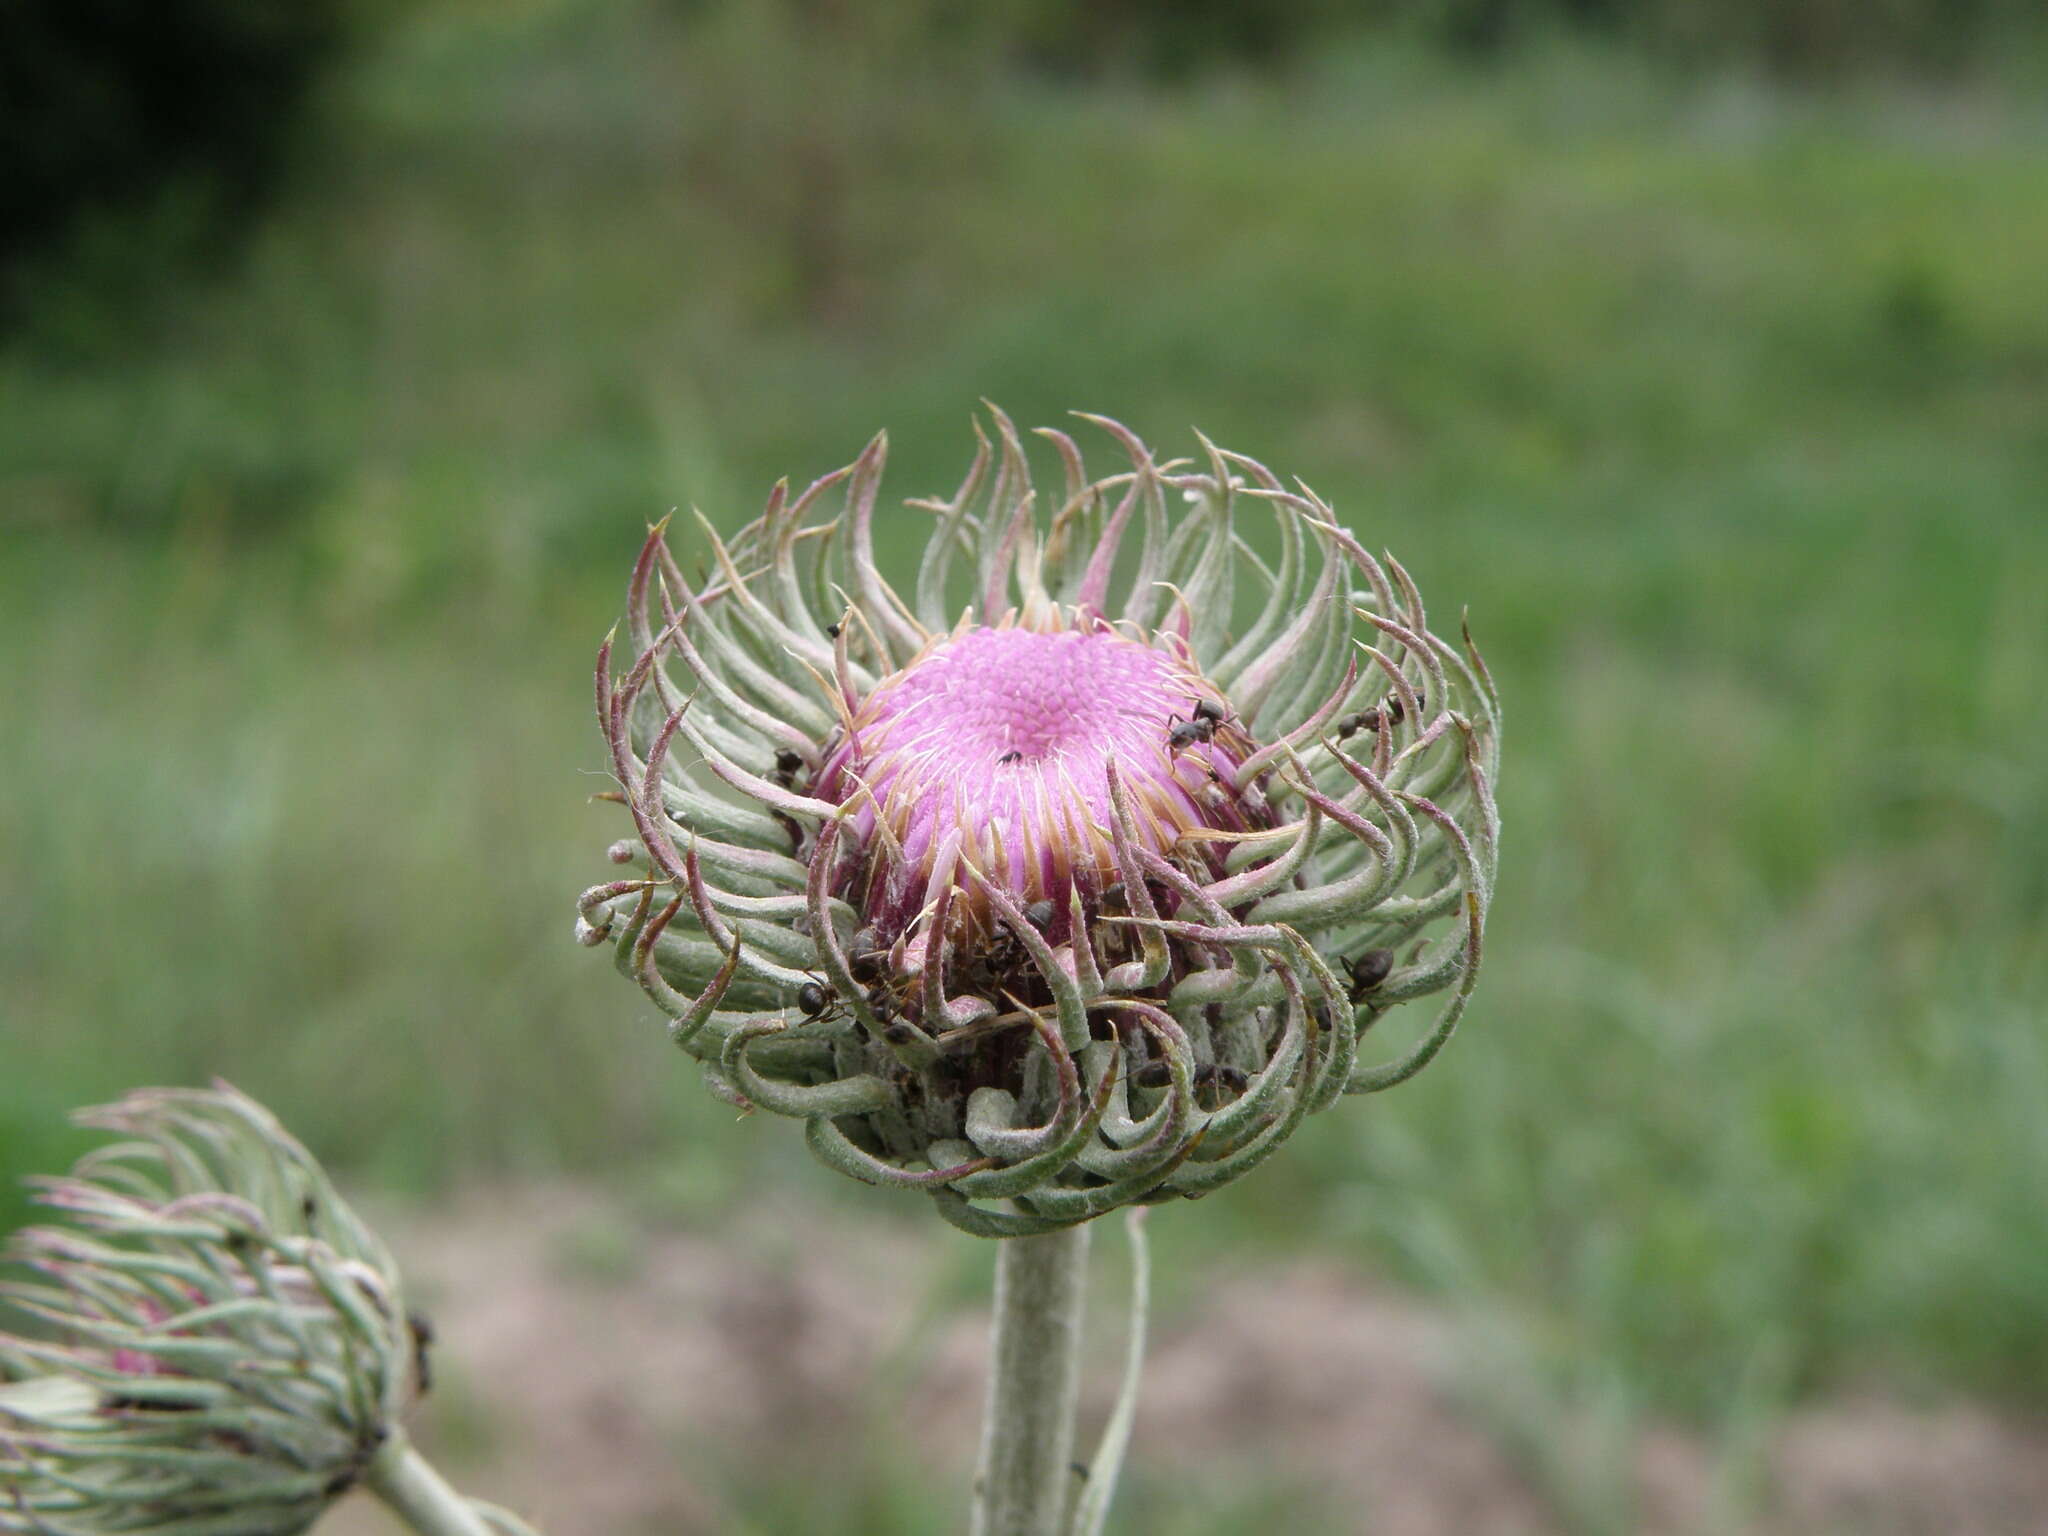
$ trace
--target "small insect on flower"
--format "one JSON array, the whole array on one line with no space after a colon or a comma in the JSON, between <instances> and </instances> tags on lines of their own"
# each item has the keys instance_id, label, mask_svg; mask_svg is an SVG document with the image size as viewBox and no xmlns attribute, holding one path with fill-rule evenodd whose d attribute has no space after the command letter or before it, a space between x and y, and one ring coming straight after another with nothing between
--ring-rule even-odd
<instances>
[{"instance_id":1,"label":"small insect on flower","mask_svg":"<svg viewBox=\"0 0 2048 1536\"><path fill-rule=\"evenodd\" d=\"M1088 416L1123 462L1094 476L1075 437L1046 428L1059 485L1036 488L1020 435L999 411L955 493L907 504L933 521L911 585L891 587L875 558L886 439L798 493L777 485L760 517L727 539L702 524L711 569L692 581L654 528L628 579L624 643L603 646L595 674L599 726L647 877L592 886L578 903L578 937L609 944L722 1096L802 1121L813 1152L855 1179L927 1192L945 1219L984 1236L1047 1232L1128 1204L1205 1194L1257 1166L1313 1111L1399 1083L1430 1061L1455 1029L1474 987L1496 864L1499 698L1476 648L1435 636L1408 571L1368 551L1327 502L1204 439L1194 460L1163 459L1115 421ZM1360 1032L1395 1004L1434 995L1435 1011L1386 1061L1360 1060ZM1337 745L1368 730L1371 752ZM1412 954L1390 989L1393 953Z\"/></svg>"},{"instance_id":2,"label":"small insect on flower","mask_svg":"<svg viewBox=\"0 0 2048 1536\"><path fill-rule=\"evenodd\" d=\"M1392 971L1395 959L1393 950L1385 948L1374 948L1344 962L1350 983L1350 994L1354 1002L1363 1000L1365 994L1378 987Z\"/></svg>"},{"instance_id":3,"label":"small insect on flower","mask_svg":"<svg viewBox=\"0 0 2048 1536\"><path fill-rule=\"evenodd\" d=\"M1389 727L1399 725L1406 717L1406 706L1399 696L1391 695L1378 705L1347 717L1339 722L1337 732L1340 739L1346 739L1360 732L1377 732L1381 727L1383 717ZM1426 708L1426 697L1421 689L1417 688L1414 694L1419 709Z\"/></svg>"},{"instance_id":4,"label":"small insect on flower","mask_svg":"<svg viewBox=\"0 0 2048 1536\"><path fill-rule=\"evenodd\" d=\"M873 930L864 929L855 934L849 948L847 963L849 972L853 979L865 985L872 985L886 973L889 957L887 951L878 947Z\"/></svg>"},{"instance_id":5,"label":"small insect on flower","mask_svg":"<svg viewBox=\"0 0 2048 1536\"><path fill-rule=\"evenodd\" d=\"M1222 707L1209 700L1202 700L1195 705L1193 716L1184 722L1174 723L1181 720L1178 715L1169 715L1168 745L1176 752L1193 744L1212 742L1217 729L1226 717Z\"/></svg>"}]
</instances>

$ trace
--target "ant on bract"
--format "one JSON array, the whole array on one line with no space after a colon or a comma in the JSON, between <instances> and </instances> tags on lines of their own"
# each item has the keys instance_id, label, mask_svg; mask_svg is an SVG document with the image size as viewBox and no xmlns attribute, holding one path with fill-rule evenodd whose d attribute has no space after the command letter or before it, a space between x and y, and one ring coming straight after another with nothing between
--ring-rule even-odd
<instances>
[{"instance_id":1,"label":"ant on bract","mask_svg":"<svg viewBox=\"0 0 2048 1536\"><path fill-rule=\"evenodd\" d=\"M1350 983L1351 996L1354 1002L1362 1001L1363 997L1383 983L1391 972L1395 958L1393 950L1385 948L1374 948L1344 962Z\"/></svg>"},{"instance_id":2,"label":"ant on bract","mask_svg":"<svg viewBox=\"0 0 2048 1536\"><path fill-rule=\"evenodd\" d=\"M1399 695L1390 694L1377 706L1347 717L1337 724L1338 739L1346 739L1360 731L1378 732L1383 718L1389 727L1399 725L1405 717L1405 707ZM1426 697L1419 687L1414 693L1419 711L1427 708Z\"/></svg>"},{"instance_id":3,"label":"ant on bract","mask_svg":"<svg viewBox=\"0 0 2048 1536\"><path fill-rule=\"evenodd\" d=\"M805 1023L818 1023L829 1022L845 1016L847 1010L844 1001L834 990L815 979L810 979L798 987L796 995L796 1005Z\"/></svg>"},{"instance_id":4,"label":"ant on bract","mask_svg":"<svg viewBox=\"0 0 2048 1536\"><path fill-rule=\"evenodd\" d=\"M889 951L883 944L875 929L871 927L858 930L854 935L848 950L847 961L848 970L855 981L870 984L880 981L888 971Z\"/></svg>"}]
</instances>

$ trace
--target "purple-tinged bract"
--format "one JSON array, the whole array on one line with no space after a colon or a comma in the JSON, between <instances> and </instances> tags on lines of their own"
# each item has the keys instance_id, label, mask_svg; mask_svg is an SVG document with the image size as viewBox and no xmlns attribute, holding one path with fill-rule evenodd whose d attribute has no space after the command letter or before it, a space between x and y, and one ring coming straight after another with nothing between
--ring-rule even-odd
<instances>
[{"instance_id":1,"label":"purple-tinged bract","mask_svg":"<svg viewBox=\"0 0 2048 1536\"><path fill-rule=\"evenodd\" d=\"M1476 649L1431 634L1416 585L1392 558L1374 558L1316 495L1203 440L1200 459L1163 461L1117 423L1091 417L1128 466L1093 479L1072 436L1046 429L1063 483L1041 503L1016 432L1000 412L953 497L907 504L931 519L914 583L899 593L877 569L878 497L887 441L793 498L778 485L761 517L724 542L705 524L706 563L687 576L656 527L635 563L628 594L629 660L608 640L597 662L598 715L635 837L611 850L634 874L590 888L579 902L579 938L609 942L724 1097L803 1120L814 1151L856 1179L925 1189L950 1221L984 1236L1025 1235L1085 1220L1122 1204L1204 1194L1256 1165L1314 1109L1404 1080L1432 1058L1454 1029L1475 981L1495 868L1498 696ZM1361 1037L1398 1003L1440 993L1433 1021L1384 1061L1361 1061ZM1252 513L1273 522L1268 559L1237 524Z\"/></svg>"}]
</instances>

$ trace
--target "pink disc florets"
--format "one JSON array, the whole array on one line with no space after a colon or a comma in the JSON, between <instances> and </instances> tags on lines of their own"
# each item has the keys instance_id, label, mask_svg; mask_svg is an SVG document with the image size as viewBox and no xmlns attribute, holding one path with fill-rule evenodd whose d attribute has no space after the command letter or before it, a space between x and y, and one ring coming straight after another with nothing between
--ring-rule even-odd
<instances>
[{"instance_id":1,"label":"pink disc florets","mask_svg":"<svg viewBox=\"0 0 2048 1536\"><path fill-rule=\"evenodd\" d=\"M1084 618L1070 627L970 627L935 641L870 692L812 789L820 798L853 808L849 831L879 855L865 883L866 910L886 942L931 906L939 882L958 883L971 898L959 906L962 918L986 918L986 903L971 899L984 880L1000 884L1020 905L1046 899L1063 919L1076 884L1089 897L1116 881L1108 771L1115 764L1130 794L1140 835L1152 852L1165 853L1192 832L1241 830L1246 822L1232 785L1250 746L1241 733L1222 722L1223 702L1173 639L1147 644L1098 619Z\"/></svg>"}]
</instances>

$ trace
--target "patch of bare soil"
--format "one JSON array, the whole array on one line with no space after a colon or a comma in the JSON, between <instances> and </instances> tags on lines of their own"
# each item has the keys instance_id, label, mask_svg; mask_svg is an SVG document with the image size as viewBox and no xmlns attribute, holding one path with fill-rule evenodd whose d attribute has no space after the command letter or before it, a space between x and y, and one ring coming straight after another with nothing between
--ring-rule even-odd
<instances>
[{"instance_id":1,"label":"patch of bare soil","mask_svg":"<svg viewBox=\"0 0 2048 1536\"><path fill-rule=\"evenodd\" d=\"M739 1528L720 1486L763 1437L820 1445L881 1409L964 1494L978 1429L985 1317L934 1308L931 1285L946 1234L848 1227L805 1207L756 1213L713 1231L638 1232L617 1205L585 1188L505 1187L388 1224L415 1292L438 1322L437 1382L418 1435L470 1492L513 1507L556 1536L694 1536ZM1448 1316L1326 1265L1223 1276L1195 1308L1155 1326L1133 1452L1146 1473L1240 1488L1254 1484L1305 1489L1337 1529L1383 1536L1554 1536L1590 1526L1550 1475L1516 1457L1494 1419L1473 1411L1472 1341ZM1762 1513L1732 1510L1713 1450L1680 1430L1654 1426L1633 1439L1634 1485L1619 1527L1672 1536L1731 1530L1781 1536L2034 1536L2048 1529L2048 1426L2012 1422L1966 1404L1920 1409L1874 1398L1807 1409L1780 1421L1762 1459ZM1122 1318L1105 1317L1093 1341L1092 1421L1100 1423L1117 1370ZM369 1536L395 1530L367 1499L354 1499L322 1526L321 1536Z\"/></svg>"}]
</instances>

